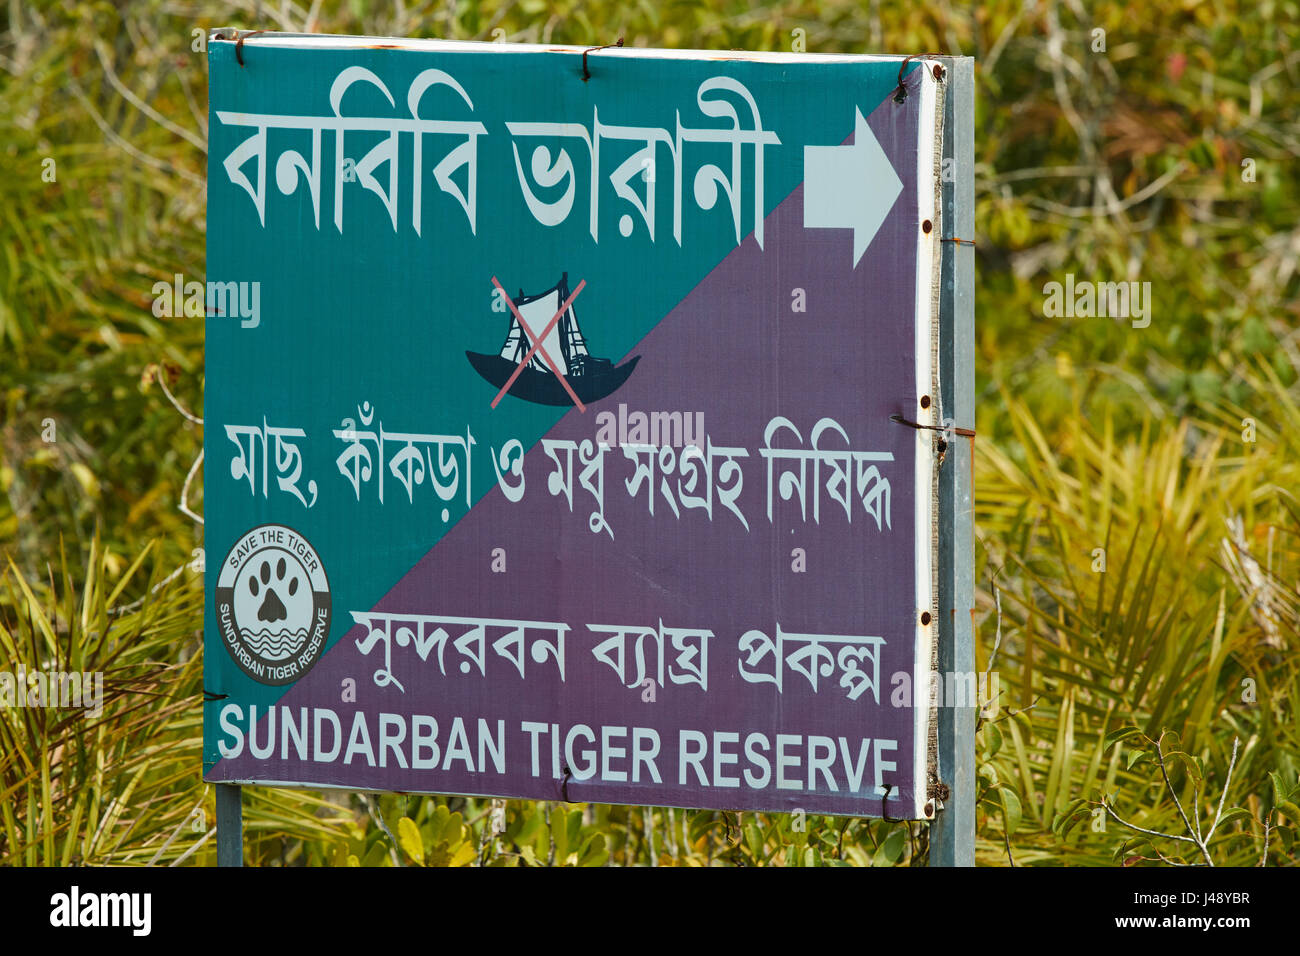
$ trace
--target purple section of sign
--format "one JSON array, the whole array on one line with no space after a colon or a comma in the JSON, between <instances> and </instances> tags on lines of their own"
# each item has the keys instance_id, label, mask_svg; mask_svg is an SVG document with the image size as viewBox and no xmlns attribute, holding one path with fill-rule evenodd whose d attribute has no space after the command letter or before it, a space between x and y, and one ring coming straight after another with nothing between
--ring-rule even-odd
<instances>
[{"instance_id":1,"label":"purple section of sign","mask_svg":"<svg viewBox=\"0 0 1300 956\"><path fill-rule=\"evenodd\" d=\"M883 782L891 815L913 816L921 780L912 779L915 712L891 705L891 676L915 670L914 433L889 417L913 417L915 397L916 112L886 101L868 118L904 189L856 269L850 230L804 229L802 185L768 215L762 251L751 236L713 270L630 354L641 356L636 372L614 395L560 420L546 441L646 441L633 433L637 414L672 413L691 431L700 419L713 449L711 509L685 506L689 495L706 498L702 469L682 469L680 446L639 455L617 446L605 452L603 474L585 473L583 457L556 447L565 482L541 443L527 452L521 501L494 487L372 610L391 615L386 637L366 646L367 628L355 625L282 700L272 722L256 714L256 736L216 766L207 779L338 785L352 788L496 795L580 801L881 815ZM820 451L876 452L879 458L850 461L846 483L836 484L836 461L763 457L767 431L782 417L794 428L773 431L772 448L811 450L817 423L832 420L818 438ZM414 624L410 615L565 623L562 670L555 631L528 628L520 645L508 627L457 622ZM744 484L731 510L721 493L737 483L718 447L731 450ZM760 655L779 627L785 638L780 657ZM248 735L249 714L228 720ZM343 697L348 678L355 681L355 703ZM336 608L339 622L365 609ZM803 492L790 481L804 468Z\"/></svg>"}]
</instances>

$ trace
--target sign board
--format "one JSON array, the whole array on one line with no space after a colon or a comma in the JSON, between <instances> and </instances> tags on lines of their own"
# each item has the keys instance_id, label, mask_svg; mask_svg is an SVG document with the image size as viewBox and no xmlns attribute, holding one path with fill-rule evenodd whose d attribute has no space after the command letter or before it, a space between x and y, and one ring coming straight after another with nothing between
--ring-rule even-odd
<instances>
[{"instance_id":1,"label":"sign board","mask_svg":"<svg viewBox=\"0 0 1300 956\"><path fill-rule=\"evenodd\" d=\"M205 776L207 781L908 818L929 817L936 725L924 682L935 660L937 431L937 342L941 70L902 58L582 49L269 35L212 44L207 266Z\"/></svg>"}]
</instances>

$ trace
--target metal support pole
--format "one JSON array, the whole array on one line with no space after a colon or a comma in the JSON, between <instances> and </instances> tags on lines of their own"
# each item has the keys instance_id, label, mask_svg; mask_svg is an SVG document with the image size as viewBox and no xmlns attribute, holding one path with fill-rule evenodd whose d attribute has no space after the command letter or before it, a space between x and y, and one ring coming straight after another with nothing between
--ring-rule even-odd
<instances>
[{"instance_id":1,"label":"metal support pole","mask_svg":"<svg viewBox=\"0 0 1300 956\"><path fill-rule=\"evenodd\" d=\"M974 430L974 77L974 60L967 57L942 58L947 75L944 116L941 238L964 240L942 242L942 283L940 303L940 375L942 416L959 428ZM973 437L949 436L939 480L939 668L941 675L971 675L976 673L972 611L974 606L973 555ZM939 710L938 737L939 777L950 793L931 828L930 866L973 866L976 786L974 743L977 701L944 701ZM965 682L956 679L949 686L961 687Z\"/></svg>"},{"instance_id":2,"label":"metal support pole","mask_svg":"<svg viewBox=\"0 0 1300 956\"><path fill-rule=\"evenodd\" d=\"M242 833L242 788L238 785L216 784L217 863L218 867L241 867L243 860Z\"/></svg>"}]
</instances>

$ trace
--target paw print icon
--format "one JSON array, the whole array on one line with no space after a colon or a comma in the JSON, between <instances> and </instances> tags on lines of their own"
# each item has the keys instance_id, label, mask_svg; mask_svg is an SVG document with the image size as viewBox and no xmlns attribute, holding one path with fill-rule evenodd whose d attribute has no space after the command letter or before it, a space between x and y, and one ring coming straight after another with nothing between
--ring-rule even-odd
<instances>
[{"instance_id":1,"label":"paw print icon","mask_svg":"<svg viewBox=\"0 0 1300 956\"><path fill-rule=\"evenodd\" d=\"M284 620L288 617L288 610L279 592L284 589L287 598L293 598L299 585L299 578L292 567L287 564L285 556L279 556L273 573L271 561L269 557L262 561L260 570L248 577L248 586L251 594L256 600L260 592L263 596L257 612L257 620L272 623ZM288 576L287 589L283 584Z\"/></svg>"},{"instance_id":2,"label":"paw print icon","mask_svg":"<svg viewBox=\"0 0 1300 956\"><path fill-rule=\"evenodd\" d=\"M265 684L287 684L301 677L319 659L328 638L331 607L328 581L318 554L300 533L281 525L264 525L241 536L225 559L216 588L218 628L231 655L246 674Z\"/></svg>"}]
</instances>

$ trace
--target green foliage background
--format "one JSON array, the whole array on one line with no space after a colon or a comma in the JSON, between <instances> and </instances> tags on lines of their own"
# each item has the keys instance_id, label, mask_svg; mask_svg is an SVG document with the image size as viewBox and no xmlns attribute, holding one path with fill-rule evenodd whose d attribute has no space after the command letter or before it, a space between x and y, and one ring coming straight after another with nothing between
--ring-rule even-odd
<instances>
[{"instance_id":1,"label":"green foliage background","mask_svg":"<svg viewBox=\"0 0 1300 956\"><path fill-rule=\"evenodd\" d=\"M181 510L183 485L201 448L201 426L175 408L199 408L203 384L203 319L153 316L152 283L203 276L207 63L193 32L221 27L598 45L623 36L630 45L888 53L943 52L977 57L978 426L976 476L979 664L1000 676L997 710L980 721L979 862L993 865L1134 865L1170 862L1294 866L1300 813L1300 664L1300 399L1299 3L1172 0L1132 3L996 0L973 7L852 0L574 3L570 0L214 3L171 0L4 2L0 13L0 669L101 670L107 675L103 716L56 710L0 709L0 861L16 864L212 864L213 792L200 781L201 526ZM929 835L923 824L440 798L324 794L247 789L246 856L251 864L476 865L891 865L924 863ZM1105 318L1045 318L1043 286L1070 273L1085 281L1149 280L1154 306L1149 328ZM1228 809L1204 853L1184 840L1141 834L1118 821L1182 837L1212 820L1232 762ZM201 515L200 481L184 503Z\"/></svg>"}]
</instances>

